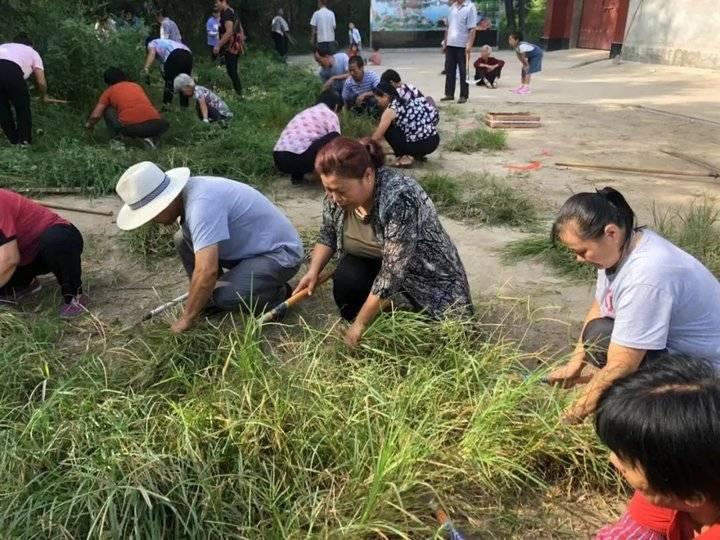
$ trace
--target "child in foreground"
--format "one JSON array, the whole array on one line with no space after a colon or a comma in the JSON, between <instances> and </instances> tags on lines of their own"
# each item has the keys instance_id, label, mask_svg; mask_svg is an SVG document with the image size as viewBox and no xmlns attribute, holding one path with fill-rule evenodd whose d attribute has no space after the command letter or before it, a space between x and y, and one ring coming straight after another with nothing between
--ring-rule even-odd
<instances>
[{"instance_id":1,"label":"child in foreground","mask_svg":"<svg viewBox=\"0 0 720 540\"><path fill-rule=\"evenodd\" d=\"M517 94L524 95L531 93L530 86L532 74L541 72L542 68L543 51L539 46L523 41L523 34L520 32L512 32L509 36L508 41L509 45L514 49L522 65L521 76L521 86L511 91Z\"/></svg>"},{"instance_id":2,"label":"child in foreground","mask_svg":"<svg viewBox=\"0 0 720 540\"><path fill-rule=\"evenodd\" d=\"M614 540L631 538L635 540L720 540L720 463L718 456L720 445L720 374L710 362L676 355L667 355L649 362L638 371L619 380L603 393L596 412L595 425L599 438L611 449L610 460L635 491L625 513L617 523L603 528L595 540Z\"/></svg>"}]
</instances>

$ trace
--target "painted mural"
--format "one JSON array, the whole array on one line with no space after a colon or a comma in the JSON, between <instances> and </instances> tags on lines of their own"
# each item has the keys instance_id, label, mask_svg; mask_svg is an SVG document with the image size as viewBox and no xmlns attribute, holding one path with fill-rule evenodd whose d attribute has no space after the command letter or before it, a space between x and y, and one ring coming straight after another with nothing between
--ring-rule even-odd
<instances>
[{"instance_id":1,"label":"painted mural","mask_svg":"<svg viewBox=\"0 0 720 540\"><path fill-rule=\"evenodd\" d=\"M371 0L371 26L373 32L388 31L397 32L440 31L444 30L449 8L449 0ZM478 10L478 30L489 30L497 28L500 12L500 0L482 0L476 2Z\"/></svg>"}]
</instances>

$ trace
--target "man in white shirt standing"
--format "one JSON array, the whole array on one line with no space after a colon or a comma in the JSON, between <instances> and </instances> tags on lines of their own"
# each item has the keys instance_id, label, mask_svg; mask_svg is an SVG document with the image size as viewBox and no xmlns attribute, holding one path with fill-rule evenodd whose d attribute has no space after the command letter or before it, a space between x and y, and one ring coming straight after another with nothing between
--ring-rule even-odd
<instances>
[{"instance_id":1,"label":"man in white shirt standing","mask_svg":"<svg viewBox=\"0 0 720 540\"><path fill-rule=\"evenodd\" d=\"M456 83L456 72L459 67L460 89L460 96L457 103L465 103L469 96L469 85L467 81L467 59L471 53L475 38L477 18L477 11L473 0L456 0L450 8L443 44L443 52L445 56L445 72L446 76L445 95L440 101L453 101Z\"/></svg>"},{"instance_id":2,"label":"man in white shirt standing","mask_svg":"<svg viewBox=\"0 0 720 540\"><path fill-rule=\"evenodd\" d=\"M327 8L327 0L318 0L318 10L314 12L310 22L311 28L311 44L316 45L319 51L325 51L329 54L335 53L335 35L336 21L334 12Z\"/></svg>"}]
</instances>

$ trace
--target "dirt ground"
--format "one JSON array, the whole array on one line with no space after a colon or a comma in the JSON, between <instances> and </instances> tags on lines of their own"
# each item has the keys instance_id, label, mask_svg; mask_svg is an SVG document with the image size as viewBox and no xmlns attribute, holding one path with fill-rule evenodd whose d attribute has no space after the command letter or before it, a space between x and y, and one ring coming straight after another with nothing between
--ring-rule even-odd
<instances>
[{"instance_id":1,"label":"dirt ground","mask_svg":"<svg viewBox=\"0 0 720 540\"><path fill-rule=\"evenodd\" d=\"M442 108L441 123L443 137L480 125L485 111L530 112L541 115L543 125L540 129L510 131L507 151L466 155L439 151L410 175L435 170L458 175L468 172L486 172L507 178L508 183L530 194L550 218L554 210L573 192L611 185L624 193L639 215L640 223L652 223L652 207L684 206L701 197L720 195L720 183L717 179L607 173L561 169L553 164L560 161L600 163L636 167L696 171L698 167L662 153L661 149L676 149L720 166L720 110L717 89L720 84L720 72L607 61L604 52L574 50L547 54L543 73L538 75L532 96L520 97L506 91L514 85L518 69L511 54L499 54L509 63L499 89L472 88L468 104ZM479 227L444 218L444 224L457 245L466 268L476 304L500 311L522 323L515 335L526 340L525 346L555 355L566 351L592 298L592 284L577 284L555 275L549 268L532 262L504 265L499 252L507 243L528 234L507 228ZM129 255L112 218L60 211L77 225L86 238L85 277L93 315L104 323L131 323L146 311L184 292L187 284L178 259L148 264ZM437 99L443 95L444 78L440 76L441 56L435 51L384 51L384 66L372 68L379 72L391 66L405 79ZM316 230L320 222L322 191L318 186L293 187L284 177L274 184L271 196L301 231ZM121 205L115 197L88 200L73 196L51 197L54 203L117 211ZM317 298L306 302L287 322L332 311L328 287ZM604 514L617 512L614 502L610 503L585 526L569 513L558 518L579 535L586 535L601 522ZM526 163L538 159L543 168L531 172L511 173L505 165ZM312 66L310 57L297 57L291 61Z\"/></svg>"}]
</instances>

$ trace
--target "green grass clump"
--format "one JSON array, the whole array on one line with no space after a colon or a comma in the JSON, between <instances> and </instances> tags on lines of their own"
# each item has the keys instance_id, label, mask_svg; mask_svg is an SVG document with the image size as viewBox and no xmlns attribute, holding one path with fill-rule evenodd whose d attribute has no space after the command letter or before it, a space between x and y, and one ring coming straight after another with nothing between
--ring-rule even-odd
<instances>
[{"instance_id":1,"label":"green grass clump","mask_svg":"<svg viewBox=\"0 0 720 540\"><path fill-rule=\"evenodd\" d=\"M541 234L531 236L527 238L511 242L504 248L504 260L508 263L514 263L520 260L531 259L543 262L555 270L561 275L569 277L576 280L587 281L594 279L598 271L590 265L578 262L574 254L559 242L553 244L549 236Z\"/></svg>"},{"instance_id":2,"label":"green grass clump","mask_svg":"<svg viewBox=\"0 0 720 540\"><path fill-rule=\"evenodd\" d=\"M498 151L507 148L507 135L505 131L501 130L491 130L483 127L479 127L468 131L458 133L445 143L444 147L447 151L464 153L468 154L480 151Z\"/></svg>"},{"instance_id":3,"label":"green grass clump","mask_svg":"<svg viewBox=\"0 0 720 540\"><path fill-rule=\"evenodd\" d=\"M360 115L345 111L340 115L341 123L342 135L346 137L357 139L371 136L377 126L377 121L372 119L369 115Z\"/></svg>"},{"instance_id":4,"label":"green grass clump","mask_svg":"<svg viewBox=\"0 0 720 540\"><path fill-rule=\"evenodd\" d=\"M511 343L488 339L469 323L449 320L434 325L413 314L386 315L377 320L356 352L348 352L335 334L304 327L296 337L265 330L281 341L269 348L252 320L206 327L176 338L164 328L148 327L143 340L102 344L72 352L54 349L53 340L19 316L0 313L1 416L0 519L7 537L46 538L61 529L66 537L152 538L248 538L365 537L431 538L438 527L426 509L430 497L439 499L450 509L463 509L461 524L471 534L470 522L482 522L504 505L512 506L519 492L541 494L550 483L570 490L582 486L604 487L614 479L590 426L568 427L560 422L566 394L522 377L524 356Z\"/></svg>"},{"instance_id":5,"label":"green grass clump","mask_svg":"<svg viewBox=\"0 0 720 540\"><path fill-rule=\"evenodd\" d=\"M464 175L460 181L442 173L431 173L421 178L421 184L440 211L451 217L476 223L531 228L536 224L538 217L536 205L528 195L514 188L506 182L490 174Z\"/></svg>"},{"instance_id":6,"label":"green grass clump","mask_svg":"<svg viewBox=\"0 0 720 540\"><path fill-rule=\"evenodd\" d=\"M176 252L174 240L174 235L178 231L178 227L173 225L167 226L156 224L152 222L131 231L125 232L123 236L130 253L146 258L151 257L167 257L174 256Z\"/></svg>"}]
</instances>

